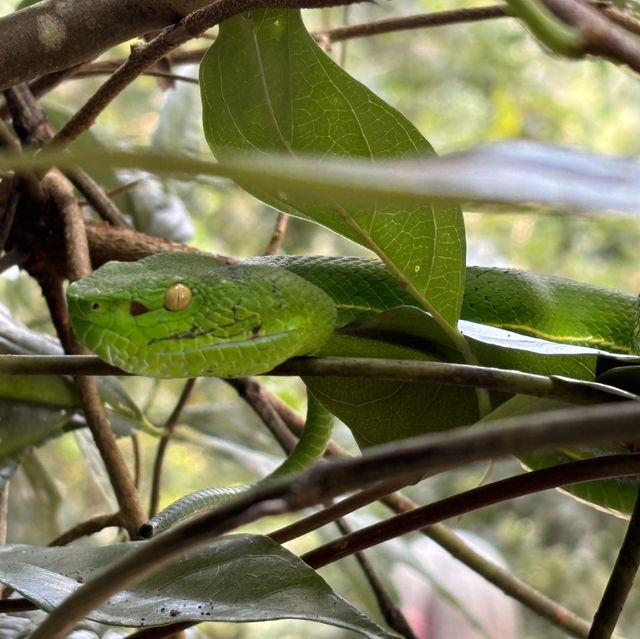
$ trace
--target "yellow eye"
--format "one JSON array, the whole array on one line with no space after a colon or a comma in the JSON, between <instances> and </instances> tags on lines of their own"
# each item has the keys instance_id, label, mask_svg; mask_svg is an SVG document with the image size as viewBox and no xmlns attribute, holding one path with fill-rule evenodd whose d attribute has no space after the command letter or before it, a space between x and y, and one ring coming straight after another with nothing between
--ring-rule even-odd
<instances>
[{"instance_id":1,"label":"yellow eye","mask_svg":"<svg viewBox=\"0 0 640 639\"><path fill-rule=\"evenodd\" d=\"M192 296L190 288L182 283L175 283L168 288L165 294L164 305L167 310L174 311L179 311L185 309L190 303Z\"/></svg>"}]
</instances>

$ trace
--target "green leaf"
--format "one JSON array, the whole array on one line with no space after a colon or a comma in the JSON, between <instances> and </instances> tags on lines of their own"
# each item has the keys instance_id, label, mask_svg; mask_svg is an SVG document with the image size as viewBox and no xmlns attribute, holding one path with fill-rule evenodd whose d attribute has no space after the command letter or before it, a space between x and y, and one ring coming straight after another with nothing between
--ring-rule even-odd
<instances>
[{"instance_id":1,"label":"green leaf","mask_svg":"<svg viewBox=\"0 0 640 639\"><path fill-rule=\"evenodd\" d=\"M304 382L331 412L341 419L352 431L360 446L368 446L475 423L479 417L475 389L439 384L410 383L362 379L304 377ZM319 354L325 356L366 357L464 363L449 337L429 314L415 307L401 306L347 329L347 334L335 335ZM539 375L557 375L593 383L601 351L583 347L554 343L466 321L460 321L460 327L482 366L516 370ZM504 393L491 393L492 406L496 407L510 397Z\"/></svg>"},{"instance_id":2,"label":"green leaf","mask_svg":"<svg viewBox=\"0 0 640 639\"><path fill-rule=\"evenodd\" d=\"M303 25L299 10L256 10L233 18L221 24L219 35L202 62L200 75L205 133L209 144L219 160L236 157L240 154L282 152L294 158L302 154L334 159L360 157L371 159L414 158L432 155L434 150L409 121L335 64L318 46ZM375 198L355 206L334 198L320 198L312 202L306 197L297 197L261 180L242 179L238 183L257 197L279 209L320 223L373 250L420 296L426 298L434 310L449 324L455 325L461 304L465 252L463 219L458 206L426 203L405 207L392 203L378 204Z\"/></svg>"},{"instance_id":3,"label":"green leaf","mask_svg":"<svg viewBox=\"0 0 640 639\"><path fill-rule=\"evenodd\" d=\"M362 207L373 201L398 208L400 203L410 207L427 206L431 202L472 204L474 209L495 212L498 203L505 212L544 210L581 216L611 211L635 218L640 215L640 164L633 160L529 142L505 142L438 157L386 160L374 163L360 158L324 160L306 156L289 157L281 153L266 156L257 152L242 158L226 158L220 163L177 154L140 150L131 151L107 150L98 154L51 152L42 152L34 156L0 153L0 170L50 167L54 165L64 168L78 164L88 168L106 165L123 168L135 168L165 175L206 175L269 186L304 202L310 207L319 201L336 201Z\"/></svg>"},{"instance_id":4,"label":"green leaf","mask_svg":"<svg viewBox=\"0 0 640 639\"><path fill-rule=\"evenodd\" d=\"M286 618L310 620L352 630L371 638L389 639L398 636L381 628L333 592L321 577L297 557L267 537L251 535L231 535L218 539L154 574L133 588L112 596L107 603L92 612L89 618L102 623L121 626L156 626L179 622L227 621L234 622L262 621ZM102 568L120 559L144 542L131 542L98 548L40 547L21 545L9 545L0 549L0 580L45 610L50 611L84 582L96 576Z\"/></svg>"},{"instance_id":5,"label":"green leaf","mask_svg":"<svg viewBox=\"0 0 640 639\"><path fill-rule=\"evenodd\" d=\"M604 479L567 486L558 490L583 502L614 515L626 517L633 509L640 485L639 478L630 476ZM522 457L520 461L527 470L536 470L579 460L608 455L630 453L629 448L622 444L612 444L607 446L597 446L582 447L578 450L563 450L528 454ZM487 421L520 416L567 407L568 404L549 399L517 395L502 404L482 420Z\"/></svg>"}]
</instances>

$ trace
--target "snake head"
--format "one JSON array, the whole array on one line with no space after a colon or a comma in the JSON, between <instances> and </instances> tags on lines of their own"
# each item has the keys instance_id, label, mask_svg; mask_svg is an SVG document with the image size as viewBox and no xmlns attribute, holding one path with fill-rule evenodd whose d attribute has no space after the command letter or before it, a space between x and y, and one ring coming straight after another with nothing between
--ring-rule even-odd
<instances>
[{"instance_id":1,"label":"snake head","mask_svg":"<svg viewBox=\"0 0 640 639\"><path fill-rule=\"evenodd\" d=\"M264 373L290 357L313 353L329 339L335 325L336 306L328 295L309 282L280 267L265 265L225 265L210 256L184 253L161 253L133 263L109 262L87 277L68 285L67 296L71 323L80 341L102 359L131 373L160 377L193 377L202 375L232 377Z\"/></svg>"}]
</instances>

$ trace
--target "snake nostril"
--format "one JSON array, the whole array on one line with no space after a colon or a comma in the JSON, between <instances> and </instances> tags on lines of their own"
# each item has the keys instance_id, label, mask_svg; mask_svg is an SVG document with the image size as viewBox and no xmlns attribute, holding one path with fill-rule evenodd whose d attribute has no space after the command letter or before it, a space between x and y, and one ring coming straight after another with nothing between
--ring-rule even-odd
<instances>
[{"instance_id":1,"label":"snake nostril","mask_svg":"<svg viewBox=\"0 0 640 639\"><path fill-rule=\"evenodd\" d=\"M92 310L99 310L100 308L100 303L98 302L94 302L92 305Z\"/></svg>"}]
</instances>

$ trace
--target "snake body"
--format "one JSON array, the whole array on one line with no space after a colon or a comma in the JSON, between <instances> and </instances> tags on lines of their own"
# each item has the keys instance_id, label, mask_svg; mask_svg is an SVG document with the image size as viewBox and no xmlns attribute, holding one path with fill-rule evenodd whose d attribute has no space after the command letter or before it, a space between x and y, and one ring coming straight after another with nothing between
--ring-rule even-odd
<instances>
[{"instance_id":1,"label":"snake body","mask_svg":"<svg viewBox=\"0 0 640 639\"><path fill-rule=\"evenodd\" d=\"M130 373L159 377L191 377L203 375L234 377L264 373L292 356L318 353L337 328L367 319L400 305L417 305L380 261L357 258L307 257L292 256L257 258L226 266L211 256L181 253L161 253L133 263L109 262L91 275L69 286L67 295L72 325L79 339L100 357ZM509 269L468 267L461 318L559 342L595 347L618 353L635 353L634 334L638 313L634 296L556 277ZM172 309L170 295L180 286L190 297Z\"/></svg>"},{"instance_id":2,"label":"snake body","mask_svg":"<svg viewBox=\"0 0 640 639\"><path fill-rule=\"evenodd\" d=\"M291 256L256 258L228 265L204 254L160 253L134 263L109 262L89 276L70 285L67 294L71 323L79 339L101 358L131 373L155 377L242 376L264 373L293 356L319 354L330 345L336 330L371 319L397 306L417 306L415 302L380 261L352 258ZM565 279L510 269L468 267L461 315L463 319L558 342L594 347L617 353L637 353L637 303L635 297L610 289L603 289ZM311 395L304 437L288 459L270 477L299 470L321 455L332 430L326 412ZM238 490L209 489L182 499L144 528L147 536Z\"/></svg>"}]
</instances>

